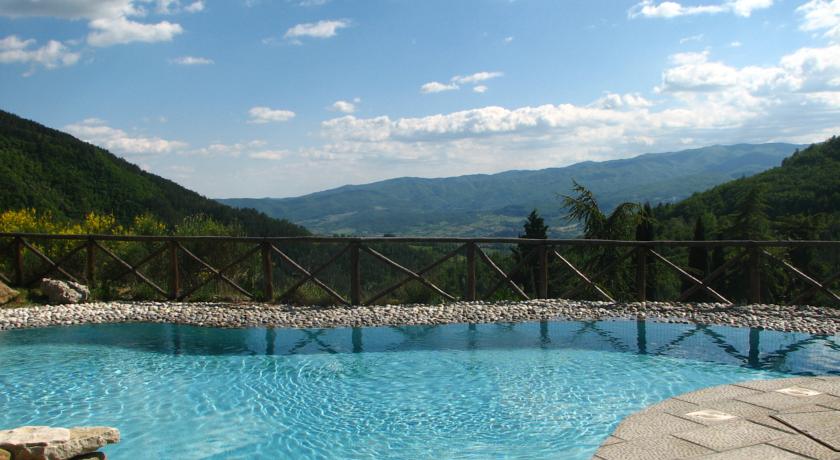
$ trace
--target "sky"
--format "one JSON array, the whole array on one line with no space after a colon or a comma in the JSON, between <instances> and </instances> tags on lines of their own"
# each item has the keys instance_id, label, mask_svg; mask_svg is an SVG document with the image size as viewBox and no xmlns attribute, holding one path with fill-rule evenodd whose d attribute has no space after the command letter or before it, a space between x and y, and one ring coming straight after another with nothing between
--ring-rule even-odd
<instances>
[{"instance_id":1,"label":"sky","mask_svg":"<svg viewBox=\"0 0 840 460\"><path fill-rule=\"evenodd\" d=\"M699 1L537 0L0 0L0 107L100 146L153 172L213 198L297 196L324 189L403 176L435 177L564 166L586 160L599 161L718 144L779 142L812 143L840 133L840 0L703 0Z\"/></svg>"}]
</instances>

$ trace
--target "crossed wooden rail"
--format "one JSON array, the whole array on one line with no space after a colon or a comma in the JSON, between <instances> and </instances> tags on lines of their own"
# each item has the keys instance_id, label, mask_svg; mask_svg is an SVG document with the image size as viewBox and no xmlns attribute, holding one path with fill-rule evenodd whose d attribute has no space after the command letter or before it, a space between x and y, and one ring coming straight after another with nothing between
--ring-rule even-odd
<instances>
[{"instance_id":1,"label":"crossed wooden rail","mask_svg":"<svg viewBox=\"0 0 840 460\"><path fill-rule=\"evenodd\" d=\"M686 300L699 291L724 304L734 303L712 288L711 284L736 265L746 263L748 267L751 303L761 302L761 259L774 262L809 286L792 303L799 303L822 291L832 302L840 303L840 296L829 288L840 277L840 270L820 282L782 258L769 252L766 248L793 248L814 247L840 249L840 241L642 241L530 239L510 238L414 238L280 237L274 238L206 236L183 237L165 236L71 235L0 233L0 239L11 239L6 252L11 252L14 275L0 274L0 280L16 286L32 286L44 277L58 275L73 281L94 282L97 276L96 259L102 253L123 269L109 278L118 280L131 274L161 297L174 300L186 300L209 282L217 280L250 299L287 299L308 282L314 283L340 305L367 305L375 303L409 282L416 281L449 302L459 298L431 282L427 275L446 261L460 255L465 256L466 274L464 300L476 300L490 297L504 286L523 299L530 299L523 288L514 281L514 275L536 260L537 274L536 285L538 298L548 298L550 260L555 260L581 282L559 296L570 299L587 288L604 300L615 303L614 298L600 281L617 266L636 255L636 300L646 301L648 257L674 271L691 285L681 293L678 301ZM740 252L700 280L658 252L663 247L703 248L738 247ZM434 243L457 244L457 248L416 271L397 262L371 247L373 243L381 244ZM399 281L363 299L360 258L363 252L405 276ZM316 267L307 269L278 247L279 243L336 243L342 246L325 261ZM620 254L594 275L588 275L561 253L560 248L607 248L614 248ZM215 267L185 246L187 242L246 243L252 246L223 266ZM262 291L259 295L247 290L226 274L259 252L261 257ZM514 244L528 248L509 274L502 270L482 248L481 244ZM318 276L349 252L350 298L343 296ZM112 241L149 243L153 249L145 256L133 264L125 260L104 244ZM168 290L156 283L140 269L164 254L168 255ZM274 255L300 277L276 297L274 284ZM56 260L52 259L31 242L61 240L78 243ZM201 266L198 281L187 289L182 286L179 254ZM497 279L480 297L477 292L477 267L479 259ZM25 276L24 255L28 250L47 266L30 276ZM86 253L84 274L76 276L66 268L66 263L82 251Z\"/></svg>"}]
</instances>

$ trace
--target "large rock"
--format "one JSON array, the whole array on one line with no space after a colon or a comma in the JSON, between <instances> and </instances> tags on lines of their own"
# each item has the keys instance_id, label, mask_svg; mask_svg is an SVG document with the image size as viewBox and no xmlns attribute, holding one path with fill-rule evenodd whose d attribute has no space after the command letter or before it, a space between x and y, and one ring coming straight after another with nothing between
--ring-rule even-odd
<instances>
[{"instance_id":1,"label":"large rock","mask_svg":"<svg viewBox=\"0 0 840 460\"><path fill-rule=\"evenodd\" d=\"M87 286L70 281L66 281L44 278L41 282L41 290L49 298L49 303L59 304L80 303L90 298L90 292Z\"/></svg>"},{"instance_id":2,"label":"large rock","mask_svg":"<svg viewBox=\"0 0 840 460\"><path fill-rule=\"evenodd\" d=\"M81 455L91 453L108 444L119 442L120 438L119 432L116 428L100 427L55 428L43 426L28 426L10 430L0 431L0 447L10 452L14 460L68 460Z\"/></svg>"},{"instance_id":3,"label":"large rock","mask_svg":"<svg viewBox=\"0 0 840 460\"><path fill-rule=\"evenodd\" d=\"M0 280L0 305L5 304L15 299L19 294L19 292L9 287L4 283ZM0 457L0 460L2 460L2 457Z\"/></svg>"},{"instance_id":4,"label":"large rock","mask_svg":"<svg viewBox=\"0 0 840 460\"><path fill-rule=\"evenodd\" d=\"M7 451L3 449L0 449L0 460L11 460L11 454Z\"/></svg>"}]
</instances>

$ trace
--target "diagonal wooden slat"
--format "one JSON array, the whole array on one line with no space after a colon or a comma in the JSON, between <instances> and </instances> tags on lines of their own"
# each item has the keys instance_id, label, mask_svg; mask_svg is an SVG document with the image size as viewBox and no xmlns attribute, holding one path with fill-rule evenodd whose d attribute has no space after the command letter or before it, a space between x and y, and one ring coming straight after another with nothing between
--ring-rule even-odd
<instances>
[{"instance_id":1,"label":"diagonal wooden slat","mask_svg":"<svg viewBox=\"0 0 840 460\"><path fill-rule=\"evenodd\" d=\"M477 253L484 262L500 277L507 282L514 291L519 295L526 300L530 300L529 296L527 296L505 272L499 268L479 246L476 246ZM488 293L488 296L495 292L495 291Z\"/></svg>"},{"instance_id":2,"label":"diagonal wooden slat","mask_svg":"<svg viewBox=\"0 0 840 460\"><path fill-rule=\"evenodd\" d=\"M610 272L613 268L627 259L632 255L636 253L636 249L632 248L627 251L621 256L613 261L600 271L593 276L589 278L592 283L594 283L606 274ZM561 295L561 298L570 298L589 284L578 284L578 285L570 289Z\"/></svg>"},{"instance_id":3,"label":"diagonal wooden slat","mask_svg":"<svg viewBox=\"0 0 840 460\"><path fill-rule=\"evenodd\" d=\"M765 250L762 250L763 254L778 263L813 287L822 291L834 300L840 303L840 297L835 293L822 284L812 278L784 260Z\"/></svg>"},{"instance_id":4,"label":"diagonal wooden slat","mask_svg":"<svg viewBox=\"0 0 840 460\"><path fill-rule=\"evenodd\" d=\"M124 270L118 274L114 276L114 279L119 279L126 275L133 273L138 270L144 265L152 260L156 257L163 253L167 248L166 243L158 249L152 252L138 262L134 266L124 267L123 266Z\"/></svg>"},{"instance_id":5,"label":"diagonal wooden slat","mask_svg":"<svg viewBox=\"0 0 840 460\"><path fill-rule=\"evenodd\" d=\"M427 280L421 275L401 265L375 250L366 246L362 245L361 249L388 265L393 267L429 288L451 301L455 300L455 297L447 293L431 282Z\"/></svg>"},{"instance_id":6,"label":"diagonal wooden slat","mask_svg":"<svg viewBox=\"0 0 840 460\"><path fill-rule=\"evenodd\" d=\"M289 288L279 297L284 300L306 282L311 281L341 303L345 305L350 305L350 302L345 299L335 291L316 277L320 272L327 268L340 257L350 249L349 245L330 258L329 260L311 272L308 271L297 263L282 251L277 248L271 244L271 249L280 256L282 260L305 276Z\"/></svg>"},{"instance_id":7,"label":"diagonal wooden slat","mask_svg":"<svg viewBox=\"0 0 840 460\"><path fill-rule=\"evenodd\" d=\"M194 260L203 266L217 277L250 299L254 299L255 296L240 286L220 271L203 260L190 251L179 242L176 242L178 248ZM183 293L178 297L182 300L186 297ZM260 249L258 245L256 249Z\"/></svg>"},{"instance_id":8,"label":"diagonal wooden slat","mask_svg":"<svg viewBox=\"0 0 840 460\"><path fill-rule=\"evenodd\" d=\"M552 251L556 257L565 265L577 276L583 281L595 290L601 297L610 302L615 302L615 300L603 289L595 283L588 278L585 274L578 269L569 261L564 257L557 251Z\"/></svg>"},{"instance_id":9,"label":"diagonal wooden slat","mask_svg":"<svg viewBox=\"0 0 840 460\"><path fill-rule=\"evenodd\" d=\"M167 293L159 286L129 264L108 248L97 241L94 240L94 245L114 260L125 268L129 270L126 274L131 273L165 298L167 297Z\"/></svg>"},{"instance_id":10,"label":"diagonal wooden slat","mask_svg":"<svg viewBox=\"0 0 840 460\"><path fill-rule=\"evenodd\" d=\"M694 284L681 294L678 300L681 302L685 300L697 291L703 288L703 286L709 286L711 282L718 278L722 274L730 267L741 260L748 255L748 251L742 251L741 253L731 258L713 271L705 278L701 282L701 284Z\"/></svg>"},{"instance_id":11,"label":"diagonal wooden slat","mask_svg":"<svg viewBox=\"0 0 840 460\"><path fill-rule=\"evenodd\" d=\"M51 273L57 268L69 260L86 246L86 242L74 248L59 259L53 263L55 264L48 267L48 268L37 275L32 277L27 284L27 285L35 283Z\"/></svg>"},{"instance_id":12,"label":"diagonal wooden slat","mask_svg":"<svg viewBox=\"0 0 840 460\"><path fill-rule=\"evenodd\" d=\"M392 292L415 278L409 276L381 291L370 298L364 305L370 305L386 295ZM440 259L428 265L417 272L418 275L423 275L446 261L459 254L467 245L465 244L450 252Z\"/></svg>"},{"instance_id":13,"label":"diagonal wooden slat","mask_svg":"<svg viewBox=\"0 0 840 460\"><path fill-rule=\"evenodd\" d=\"M214 271L214 269L210 268L211 272L217 277L221 279L224 272L237 265L251 256L256 252L262 248L259 245L247 251L239 257L222 268ZM182 300L187 298L199 289L211 281L213 278L208 277L198 283L189 290L181 294L179 297ZM243 294L247 295L249 294L240 290ZM233 288L241 289L236 286ZM204 266L209 267L209 264ZM249 296L250 298L254 298Z\"/></svg>"},{"instance_id":14,"label":"diagonal wooden slat","mask_svg":"<svg viewBox=\"0 0 840 460\"><path fill-rule=\"evenodd\" d=\"M820 289L816 287L812 287L807 291L799 295L791 304L797 304L809 298ZM830 286L834 282L840 278L840 271L838 271L821 282L820 284L824 286Z\"/></svg>"},{"instance_id":15,"label":"diagonal wooden slat","mask_svg":"<svg viewBox=\"0 0 840 460\"><path fill-rule=\"evenodd\" d=\"M512 281L511 277L527 264L529 262L537 256L538 251L534 250L533 251L529 251L527 255L520 260L510 271L510 275L506 275L504 279L499 279L496 284L491 287L485 294L482 298L488 298L494 293L504 284L509 280Z\"/></svg>"},{"instance_id":16,"label":"diagonal wooden slat","mask_svg":"<svg viewBox=\"0 0 840 460\"><path fill-rule=\"evenodd\" d=\"M50 273L55 270L71 280L75 282L79 282L77 278L60 267L59 264L53 261L47 256L24 239L21 239L23 245L37 256L49 264L51 268L43 276ZM31 284L38 281L41 278L37 278L29 281L28 283L23 283L26 285ZM75 249L80 250L84 245Z\"/></svg>"},{"instance_id":17,"label":"diagonal wooden slat","mask_svg":"<svg viewBox=\"0 0 840 460\"><path fill-rule=\"evenodd\" d=\"M688 279L693 283L701 286L707 292L720 301L729 305L734 304L710 287L705 285L699 280L676 265L652 249L649 249L649 252L669 267Z\"/></svg>"}]
</instances>

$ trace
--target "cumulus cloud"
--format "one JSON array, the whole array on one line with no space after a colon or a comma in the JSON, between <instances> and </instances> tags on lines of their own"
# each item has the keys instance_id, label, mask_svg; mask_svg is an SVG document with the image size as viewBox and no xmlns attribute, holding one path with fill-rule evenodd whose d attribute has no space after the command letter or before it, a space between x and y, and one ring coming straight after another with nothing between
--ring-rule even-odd
<instances>
[{"instance_id":1,"label":"cumulus cloud","mask_svg":"<svg viewBox=\"0 0 840 460\"><path fill-rule=\"evenodd\" d=\"M40 66L46 69L52 69L74 65L80 59L80 53L70 51L67 46L55 40L51 40L41 47L37 47L34 39L21 39L15 35L10 35L0 40L0 63L9 64L15 63L32 65L27 74L31 74L36 66Z\"/></svg>"},{"instance_id":2,"label":"cumulus cloud","mask_svg":"<svg viewBox=\"0 0 840 460\"><path fill-rule=\"evenodd\" d=\"M294 40L302 38L319 38L321 39L330 38L336 35L338 30L349 27L350 21L343 19L337 20L323 20L313 23L304 23L298 24L288 29L284 34L284 38Z\"/></svg>"},{"instance_id":3,"label":"cumulus cloud","mask_svg":"<svg viewBox=\"0 0 840 460\"><path fill-rule=\"evenodd\" d=\"M422 85L420 89L422 93L436 93L440 92L458 90L461 85L474 85L473 92L482 93L488 89L486 85L476 85L478 83L503 76L503 72L488 72L484 71L465 76L459 75L453 76L448 83L443 83L436 81L429 82Z\"/></svg>"},{"instance_id":4,"label":"cumulus cloud","mask_svg":"<svg viewBox=\"0 0 840 460\"><path fill-rule=\"evenodd\" d=\"M339 100L333 103L331 107L332 110L337 111L344 113L350 114L356 112L356 105L362 100L359 98L355 98L351 101Z\"/></svg>"},{"instance_id":5,"label":"cumulus cloud","mask_svg":"<svg viewBox=\"0 0 840 460\"><path fill-rule=\"evenodd\" d=\"M479 72L471 75L463 76L457 75L452 77L451 81L458 84L472 84L482 82L490 79L497 78L503 76L503 72Z\"/></svg>"},{"instance_id":6,"label":"cumulus cloud","mask_svg":"<svg viewBox=\"0 0 840 460\"><path fill-rule=\"evenodd\" d=\"M773 0L731 0L716 4L697 5L687 6L674 1L657 2L653 0L644 0L630 8L628 15L632 18L642 17L651 18L672 18L682 16L705 14L731 13L741 17L750 17L753 11L768 8L773 5Z\"/></svg>"},{"instance_id":7,"label":"cumulus cloud","mask_svg":"<svg viewBox=\"0 0 840 460\"><path fill-rule=\"evenodd\" d=\"M277 161L285 158L289 155L287 151L279 150L265 150L263 151L255 152L248 155L249 158L256 159Z\"/></svg>"},{"instance_id":8,"label":"cumulus cloud","mask_svg":"<svg viewBox=\"0 0 840 460\"><path fill-rule=\"evenodd\" d=\"M167 21L153 22L141 22L135 18L145 18L151 11L157 14L174 14L181 11L196 12L203 10L204 6L203 0L197 0L183 7L180 0L100 0L96 1L84 0L8 0L0 4L0 15L10 17L54 17L71 20L87 20L90 31L87 37L88 44L99 47L138 42L151 43L169 41L184 31L179 24Z\"/></svg>"},{"instance_id":9,"label":"cumulus cloud","mask_svg":"<svg viewBox=\"0 0 840 460\"><path fill-rule=\"evenodd\" d=\"M122 130L108 126L105 121L95 118L89 118L79 122L65 126L63 129L85 141L99 146L118 154L127 155L153 155L170 153L185 148L188 144L178 141L167 140L157 137L133 136Z\"/></svg>"},{"instance_id":10,"label":"cumulus cloud","mask_svg":"<svg viewBox=\"0 0 840 460\"><path fill-rule=\"evenodd\" d=\"M811 0L797 8L797 12L803 15L803 20L799 28L804 31L815 32L821 31L824 36L833 41L840 41L840 0Z\"/></svg>"},{"instance_id":11,"label":"cumulus cloud","mask_svg":"<svg viewBox=\"0 0 840 460\"><path fill-rule=\"evenodd\" d=\"M173 64L189 66L200 65L207 65L214 64L214 61L212 59L200 57L189 56L176 57L178 58L169 59L169 62Z\"/></svg>"},{"instance_id":12,"label":"cumulus cloud","mask_svg":"<svg viewBox=\"0 0 840 460\"><path fill-rule=\"evenodd\" d=\"M267 143L264 140L255 140L240 142L229 144L221 142L213 142L206 146L196 149L188 150L181 152L185 155L194 156L217 157L229 157L238 158L244 154L248 154L264 149Z\"/></svg>"},{"instance_id":13,"label":"cumulus cloud","mask_svg":"<svg viewBox=\"0 0 840 460\"><path fill-rule=\"evenodd\" d=\"M736 67L715 59L707 52L674 54L663 71L655 102L639 93L607 93L586 105L560 103L517 107L488 106L467 110L416 117L393 118L386 115L366 118L347 115L322 122L321 131L327 143L307 156L313 161L374 159L421 162L431 164L465 164L459 172L559 165L586 159L607 159L648 151L725 142L764 142L776 140L816 141L825 133L840 130L840 89L840 44L820 48L802 48L780 58L776 65Z\"/></svg>"},{"instance_id":14,"label":"cumulus cloud","mask_svg":"<svg viewBox=\"0 0 840 460\"><path fill-rule=\"evenodd\" d=\"M435 81L434 81L423 84L420 89L422 93L437 93L446 91L450 91L459 89L459 85L452 83L448 84Z\"/></svg>"},{"instance_id":15,"label":"cumulus cloud","mask_svg":"<svg viewBox=\"0 0 840 460\"><path fill-rule=\"evenodd\" d=\"M249 111L249 117L250 115L249 123L256 124L262 124L274 122L284 122L294 118L296 114L292 111L279 109L272 109L268 107L260 106L252 107Z\"/></svg>"}]
</instances>

